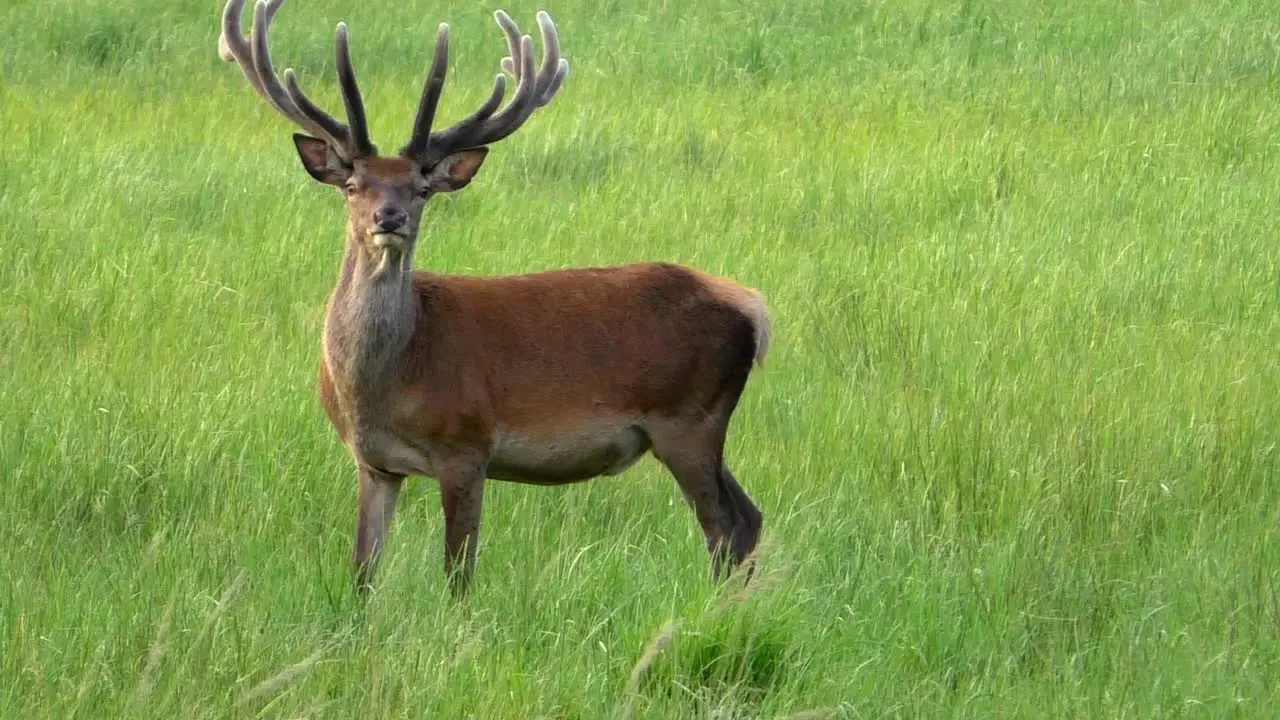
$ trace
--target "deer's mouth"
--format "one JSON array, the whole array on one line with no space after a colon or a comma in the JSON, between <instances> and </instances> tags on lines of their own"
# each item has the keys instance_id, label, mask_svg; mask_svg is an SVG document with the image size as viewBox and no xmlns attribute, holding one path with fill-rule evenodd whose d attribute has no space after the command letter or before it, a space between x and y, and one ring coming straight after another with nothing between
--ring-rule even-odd
<instances>
[{"instance_id":1,"label":"deer's mouth","mask_svg":"<svg viewBox=\"0 0 1280 720\"><path fill-rule=\"evenodd\" d=\"M407 245L408 239L405 234L398 232L381 232L373 234L372 239L375 247L386 249L388 248L403 251Z\"/></svg>"}]
</instances>

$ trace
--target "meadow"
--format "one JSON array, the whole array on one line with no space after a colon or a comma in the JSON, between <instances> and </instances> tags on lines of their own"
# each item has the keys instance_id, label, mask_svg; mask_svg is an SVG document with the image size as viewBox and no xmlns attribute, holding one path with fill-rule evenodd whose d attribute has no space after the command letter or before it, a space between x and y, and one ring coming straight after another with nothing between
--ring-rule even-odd
<instances>
[{"instance_id":1,"label":"meadow","mask_svg":"<svg viewBox=\"0 0 1280 720\"><path fill-rule=\"evenodd\" d=\"M442 521L432 480L410 481L373 597L361 604L350 589L355 473L313 394L325 299L337 276L346 213L339 195L305 175L282 120L215 54L221 1L4 0L0 79L0 718L494 718L1271 717L1280 703L1280 250L1275 223L1280 154L1280 3L1260 2L1031 3L1014 0L765 0L524 2L289 0L272 30L275 56L323 106L339 111L332 31L345 19L376 142L392 150L407 137L439 21L452 26L452 63L441 112L451 122L485 98L505 46L491 12L501 6L529 32L538 8L552 12L572 71L557 99L492 152L473 184L429 207L415 265L447 272L495 274L662 259L732 276L769 297L776 335L767 366L753 374L730 433L728 463L766 516L758 573L752 585L713 585L699 528L665 469L649 458L623 476L555 489L490 482L474 592L466 604L451 602L441 566Z\"/></svg>"}]
</instances>

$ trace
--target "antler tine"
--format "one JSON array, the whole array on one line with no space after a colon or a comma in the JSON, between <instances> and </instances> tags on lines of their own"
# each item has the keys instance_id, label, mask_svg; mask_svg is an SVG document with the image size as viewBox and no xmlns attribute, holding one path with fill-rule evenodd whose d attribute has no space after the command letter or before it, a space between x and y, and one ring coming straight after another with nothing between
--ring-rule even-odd
<instances>
[{"instance_id":1,"label":"antler tine","mask_svg":"<svg viewBox=\"0 0 1280 720\"><path fill-rule=\"evenodd\" d=\"M446 78L449 45L448 32L448 24L441 22L438 28L437 38L432 61L416 115L410 140L401 151L402 156L417 157L426 151L430 136L430 132Z\"/></svg>"},{"instance_id":2,"label":"antler tine","mask_svg":"<svg viewBox=\"0 0 1280 720\"><path fill-rule=\"evenodd\" d=\"M505 91L505 76L498 74L491 96L471 115L448 129L430 134L424 149L417 135L403 152L428 166L457 150L479 146L501 140L519 129L537 108L546 105L561 87L568 70L568 62L560 56L557 30L546 11L539 11L538 20L546 49L542 67L535 73L533 42L530 36L520 34L518 26L503 10L497 10L494 15L507 40L510 56L502 58L502 67L517 80L517 89L510 103L496 115Z\"/></svg>"},{"instance_id":3,"label":"antler tine","mask_svg":"<svg viewBox=\"0 0 1280 720\"><path fill-rule=\"evenodd\" d=\"M535 93L536 98L536 107L542 107L549 103L562 84L568 72L568 63L560 57L557 29L546 11L539 11L537 16L544 47L544 60L538 71ZM518 27L506 14L499 11L498 21L507 37L510 56L501 59L501 68L518 80L522 78L522 72L517 60L522 54L520 37Z\"/></svg>"},{"instance_id":4,"label":"antler tine","mask_svg":"<svg viewBox=\"0 0 1280 720\"><path fill-rule=\"evenodd\" d=\"M346 128L326 113L322 113L318 116L303 112L293 98L284 88L275 72L269 49L269 26L265 19L266 2L259 0L254 9L254 27L251 37L252 62L266 95L282 112L305 130L324 140L337 152L345 158L347 154L346 141Z\"/></svg>"},{"instance_id":5,"label":"antler tine","mask_svg":"<svg viewBox=\"0 0 1280 720\"><path fill-rule=\"evenodd\" d=\"M346 125L337 120L317 105L302 91L292 68L286 68L284 75L288 96L296 106L303 118L322 131L318 133L312 132L318 137L327 141L339 156L348 161L352 159L348 146L349 131Z\"/></svg>"},{"instance_id":6,"label":"antler tine","mask_svg":"<svg viewBox=\"0 0 1280 720\"><path fill-rule=\"evenodd\" d=\"M245 77L256 91L274 107L291 119L292 106L282 107L277 104L265 87L254 65L249 41L242 35L241 22L244 0L229 0L224 9L222 21L222 32L219 38L219 56L225 61L237 63ZM268 0L264 20L268 25L283 4L284 0Z\"/></svg>"},{"instance_id":7,"label":"antler tine","mask_svg":"<svg viewBox=\"0 0 1280 720\"><path fill-rule=\"evenodd\" d=\"M243 0L231 0L224 8L222 32L219 37L218 52L221 59L228 62L237 61L242 57L247 58L249 54L248 45L241 33L241 17L243 6ZM266 22L270 23L285 0L267 0ZM255 86L259 85L257 78L248 72L247 77ZM248 70L241 62L242 70Z\"/></svg>"},{"instance_id":8,"label":"antler tine","mask_svg":"<svg viewBox=\"0 0 1280 720\"><path fill-rule=\"evenodd\" d=\"M521 44L521 36L517 25L503 10L499 9L494 13L496 21L503 31L507 41L509 55L501 60L501 68L519 82L522 69L519 63Z\"/></svg>"},{"instance_id":9,"label":"antler tine","mask_svg":"<svg viewBox=\"0 0 1280 720\"><path fill-rule=\"evenodd\" d=\"M219 40L219 54L224 60L236 62L253 88L279 112L309 134L323 140L341 160L348 162L370 150L362 103L357 100L356 112L364 143L353 143L350 129L318 106L303 93L291 67L284 71L284 85L275 72L269 48L269 31L271 23L285 0L257 0L253 10L252 29L247 39L241 32L241 14L245 0L228 0L223 12L223 31ZM344 72L340 58L339 65L340 82ZM344 103L349 94L344 81ZM349 72L350 63L348 58L346 65ZM348 106L349 116L353 108Z\"/></svg>"},{"instance_id":10,"label":"antler tine","mask_svg":"<svg viewBox=\"0 0 1280 720\"><path fill-rule=\"evenodd\" d=\"M532 39L529 35L521 36L519 60L515 64L519 71L517 75L517 88L511 102L484 127L484 142L495 142L508 136L521 126L536 108L536 90L537 80L535 73Z\"/></svg>"},{"instance_id":11,"label":"antler tine","mask_svg":"<svg viewBox=\"0 0 1280 720\"><path fill-rule=\"evenodd\" d=\"M539 70L537 94L539 107L547 105L558 91L567 76L569 67L567 60L561 58L557 30L547 11L539 11L537 15L544 47L544 60Z\"/></svg>"},{"instance_id":12,"label":"antler tine","mask_svg":"<svg viewBox=\"0 0 1280 720\"><path fill-rule=\"evenodd\" d=\"M303 114L289 96L268 84L255 58L255 54L265 56L267 69L271 67L269 55L265 52L268 27L283 4L284 0L259 0L254 7L253 26L248 40L244 37L241 30L241 17L244 0L229 0L224 9L222 33L219 42L219 54L225 61L235 61L250 84L272 107L306 131L332 144L336 144L341 135L335 136ZM255 53L254 47L263 44L262 51Z\"/></svg>"},{"instance_id":13,"label":"antler tine","mask_svg":"<svg viewBox=\"0 0 1280 720\"><path fill-rule=\"evenodd\" d=\"M482 143L475 143L468 140L475 132L499 107L505 94L506 77L499 73L495 78L494 86L489 97L477 110L447 130L428 134L425 148L411 154L407 146L401 154L417 159L423 166L430 166L455 150L475 146Z\"/></svg>"},{"instance_id":14,"label":"antler tine","mask_svg":"<svg viewBox=\"0 0 1280 720\"><path fill-rule=\"evenodd\" d=\"M377 153L369 137L366 113L350 59L347 25L340 22L337 27L336 51L339 80L349 125L348 136L354 157L367 157Z\"/></svg>"}]
</instances>

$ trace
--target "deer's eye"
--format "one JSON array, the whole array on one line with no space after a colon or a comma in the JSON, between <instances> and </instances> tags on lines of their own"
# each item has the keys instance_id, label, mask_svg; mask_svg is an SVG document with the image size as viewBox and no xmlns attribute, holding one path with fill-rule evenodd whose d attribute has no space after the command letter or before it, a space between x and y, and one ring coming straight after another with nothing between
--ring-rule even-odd
<instances>
[{"instance_id":1,"label":"deer's eye","mask_svg":"<svg viewBox=\"0 0 1280 720\"><path fill-rule=\"evenodd\" d=\"M350 183L343 185L342 189L345 196L350 197L354 195L357 191L356 185Z\"/></svg>"},{"instance_id":2,"label":"deer's eye","mask_svg":"<svg viewBox=\"0 0 1280 720\"><path fill-rule=\"evenodd\" d=\"M418 196L422 198L427 198L431 193L431 189L429 185L424 185L417 190Z\"/></svg>"}]
</instances>

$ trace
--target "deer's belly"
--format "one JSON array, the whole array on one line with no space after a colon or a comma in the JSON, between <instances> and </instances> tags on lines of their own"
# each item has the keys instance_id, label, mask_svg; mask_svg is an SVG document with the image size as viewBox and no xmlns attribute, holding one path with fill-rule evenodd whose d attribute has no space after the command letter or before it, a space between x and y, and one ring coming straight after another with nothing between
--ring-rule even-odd
<instances>
[{"instance_id":1,"label":"deer's belly","mask_svg":"<svg viewBox=\"0 0 1280 720\"><path fill-rule=\"evenodd\" d=\"M603 475L616 475L634 464L650 447L649 438L642 430L629 423L615 426L594 427L575 431L563 431L532 434L515 431L499 431L494 453L489 462L488 476L495 479L535 484L560 484L580 481Z\"/></svg>"}]
</instances>

